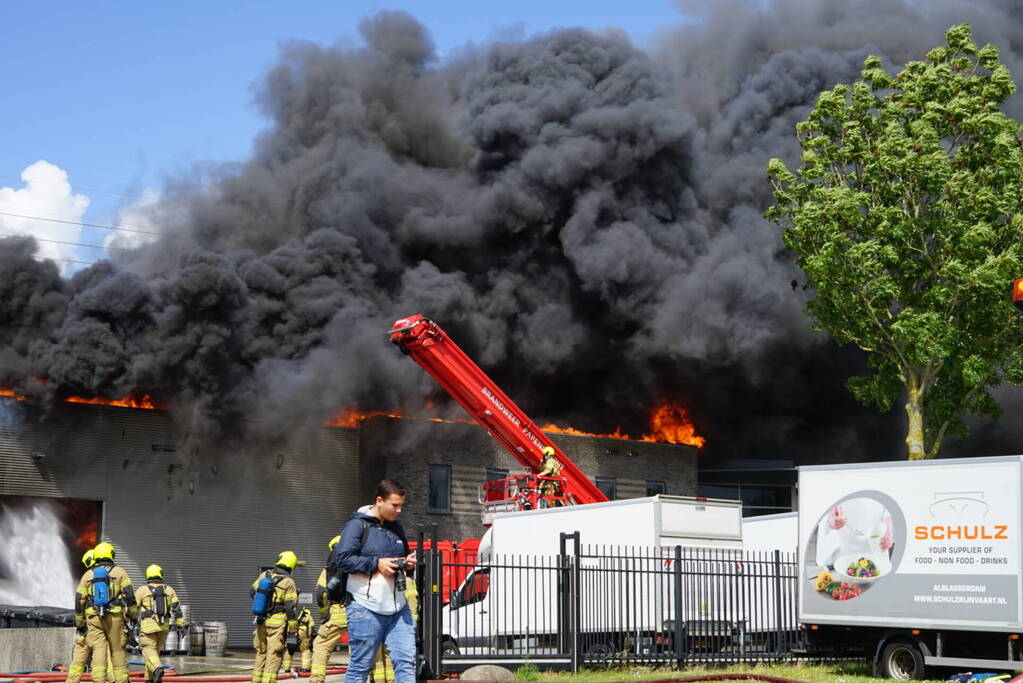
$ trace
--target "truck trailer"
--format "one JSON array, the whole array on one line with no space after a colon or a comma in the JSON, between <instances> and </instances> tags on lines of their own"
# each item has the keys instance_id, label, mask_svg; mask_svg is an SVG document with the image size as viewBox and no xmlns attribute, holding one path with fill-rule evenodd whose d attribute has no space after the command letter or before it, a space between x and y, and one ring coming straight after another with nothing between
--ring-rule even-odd
<instances>
[{"instance_id":1,"label":"truck trailer","mask_svg":"<svg viewBox=\"0 0 1023 683\"><path fill-rule=\"evenodd\" d=\"M799 619L806 631L811 649L859 649L873 662L875 674L903 681L923 678L928 667L992 670L1023 670L1019 637L1023 632L1023 593L1020 571L1021 488L1023 484L1023 456L1008 456L800 467L799 474L800 507L799 516Z\"/></svg>"},{"instance_id":2,"label":"truck trailer","mask_svg":"<svg viewBox=\"0 0 1023 683\"><path fill-rule=\"evenodd\" d=\"M685 558L688 566L701 562L708 564L732 552L738 560L742 547L741 502L735 501L662 495L653 497L497 514L480 545L480 561L443 609L442 624L446 655L475 655L489 662L493 656L540 656L565 650L559 640L567 630L565 620L571 612L583 652L591 656L627 651L636 653L657 646L657 637L671 627L674 611L672 563L678 545L692 552L706 551L706 556ZM694 633L696 623L717 625L731 636L736 628L734 615L706 595L701 601L687 600L683 620ZM579 581L578 590L589 597L573 608L561 600L567 580ZM573 565L578 565L572 579L568 577ZM566 544L565 533L576 535Z\"/></svg>"}]
</instances>

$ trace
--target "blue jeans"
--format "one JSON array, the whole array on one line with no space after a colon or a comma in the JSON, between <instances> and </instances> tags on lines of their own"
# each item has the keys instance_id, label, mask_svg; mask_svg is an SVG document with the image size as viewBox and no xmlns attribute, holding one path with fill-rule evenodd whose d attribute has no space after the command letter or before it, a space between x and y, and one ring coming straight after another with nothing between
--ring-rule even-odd
<instances>
[{"instance_id":1,"label":"blue jeans","mask_svg":"<svg viewBox=\"0 0 1023 683\"><path fill-rule=\"evenodd\" d=\"M375 654L381 643L385 644L394 666L395 683L415 683L415 627L408 605L394 615L384 615L372 612L352 599L347 610L350 659L343 683L365 683L373 665Z\"/></svg>"}]
</instances>

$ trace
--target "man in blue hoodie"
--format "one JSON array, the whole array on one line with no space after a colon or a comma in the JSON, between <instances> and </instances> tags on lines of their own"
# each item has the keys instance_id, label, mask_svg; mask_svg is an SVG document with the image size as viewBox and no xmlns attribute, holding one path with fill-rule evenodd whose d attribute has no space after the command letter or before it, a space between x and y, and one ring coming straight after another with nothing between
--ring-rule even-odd
<instances>
[{"instance_id":1,"label":"man in blue hoodie","mask_svg":"<svg viewBox=\"0 0 1023 683\"><path fill-rule=\"evenodd\" d=\"M402 486L393 480L385 479L378 486L373 505L356 512L342 530L336 551L340 567L347 575L347 590L350 596L347 615L348 621L350 659L344 683L365 683L373 664L375 655L381 643L386 645L394 665L395 683L415 683L415 627L404 593L396 589L395 576L398 571L410 571L416 564L416 555L410 552L402 525L397 521L404 504L405 492Z\"/></svg>"}]
</instances>

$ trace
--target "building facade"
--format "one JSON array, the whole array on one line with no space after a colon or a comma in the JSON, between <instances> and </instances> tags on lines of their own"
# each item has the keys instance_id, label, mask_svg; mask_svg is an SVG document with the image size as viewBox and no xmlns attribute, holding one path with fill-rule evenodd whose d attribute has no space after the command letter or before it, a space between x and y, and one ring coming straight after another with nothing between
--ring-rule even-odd
<instances>
[{"instance_id":1,"label":"building facade","mask_svg":"<svg viewBox=\"0 0 1023 683\"><path fill-rule=\"evenodd\" d=\"M384 476L402 481L408 492L403 521L412 539L419 524L438 524L439 538L461 540L482 535L478 489L484 480L525 470L480 427L470 424L387 418L366 419L358 429L322 426L298 446L267 443L228 453L198 454L180 442L170 416L164 411L65 403L56 406L43 421L12 399L0 399L0 523L6 510L46 504L62 516L69 549L65 558L77 576L80 549L104 539L117 547L117 561L138 586L149 563L160 564L195 622L226 621L231 648L251 647L250 585L262 569L273 565L279 551L292 550L305 562L294 574L304 601L309 601L327 554L327 542L359 506L372 502L376 485ZM696 494L696 448L564 435L551 435L568 456L614 500L662 492L684 496ZM0 566L0 577L12 574L11 568Z\"/></svg>"}]
</instances>

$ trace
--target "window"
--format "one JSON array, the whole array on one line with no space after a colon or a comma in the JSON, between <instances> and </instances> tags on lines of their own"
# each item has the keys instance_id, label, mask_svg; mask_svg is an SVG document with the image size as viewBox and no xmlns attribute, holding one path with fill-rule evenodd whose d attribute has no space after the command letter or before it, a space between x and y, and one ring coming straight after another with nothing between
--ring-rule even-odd
<instances>
[{"instance_id":1,"label":"window","mask_svg":"<svg viewBox=\"0 0 1023 683\"><path fill-rule=\"evenodd\" d=\"M481 601L486 597L489 587L489 569L483 569L473 573L462 587L458 602L458 607Z\"/></svg>"},{"instance_id":2,"label":"window","mask_svg":"<svg viewBox=\"0 0 1023 683\"><path fill-rule=\"evenodd\" d=\"M429 464L428 468L429 484L427 512L432 513L451 513L451 481L452 477L450 465L439 465Z\"/></svg>"},{"instance_id":3,"label":"window","mask_svg":"<svg viewBox=\"0 0 1023 683\"><path fill-rule=\"evenodd\" d=\"M609 500L615 500L617 487L615 478L599 477L595 477L595 483L598 489L600 489Z\"/></svg>"},{"instance_id":4,"label":"window","mask_svg":"<svg viewBox=\"0 0 1023 683\"><path fill-rule=\"evenodd\" d=\"M492 468L488 467L485 469L486 475L486 481L490 481L507 478L508 476L508 470L506 469Z\"/></svg>"},{"instance_id":5,"label":"window","mask_svg":"<svg viewBox=\"0 0 1023 683\"><path fill-rule=\"evenodd\" d=\"M645 482L646 490L646 496L652 496L666 493L666 485L664 481L656 481L648 480Z\"/></svg>"}]
</instances>

